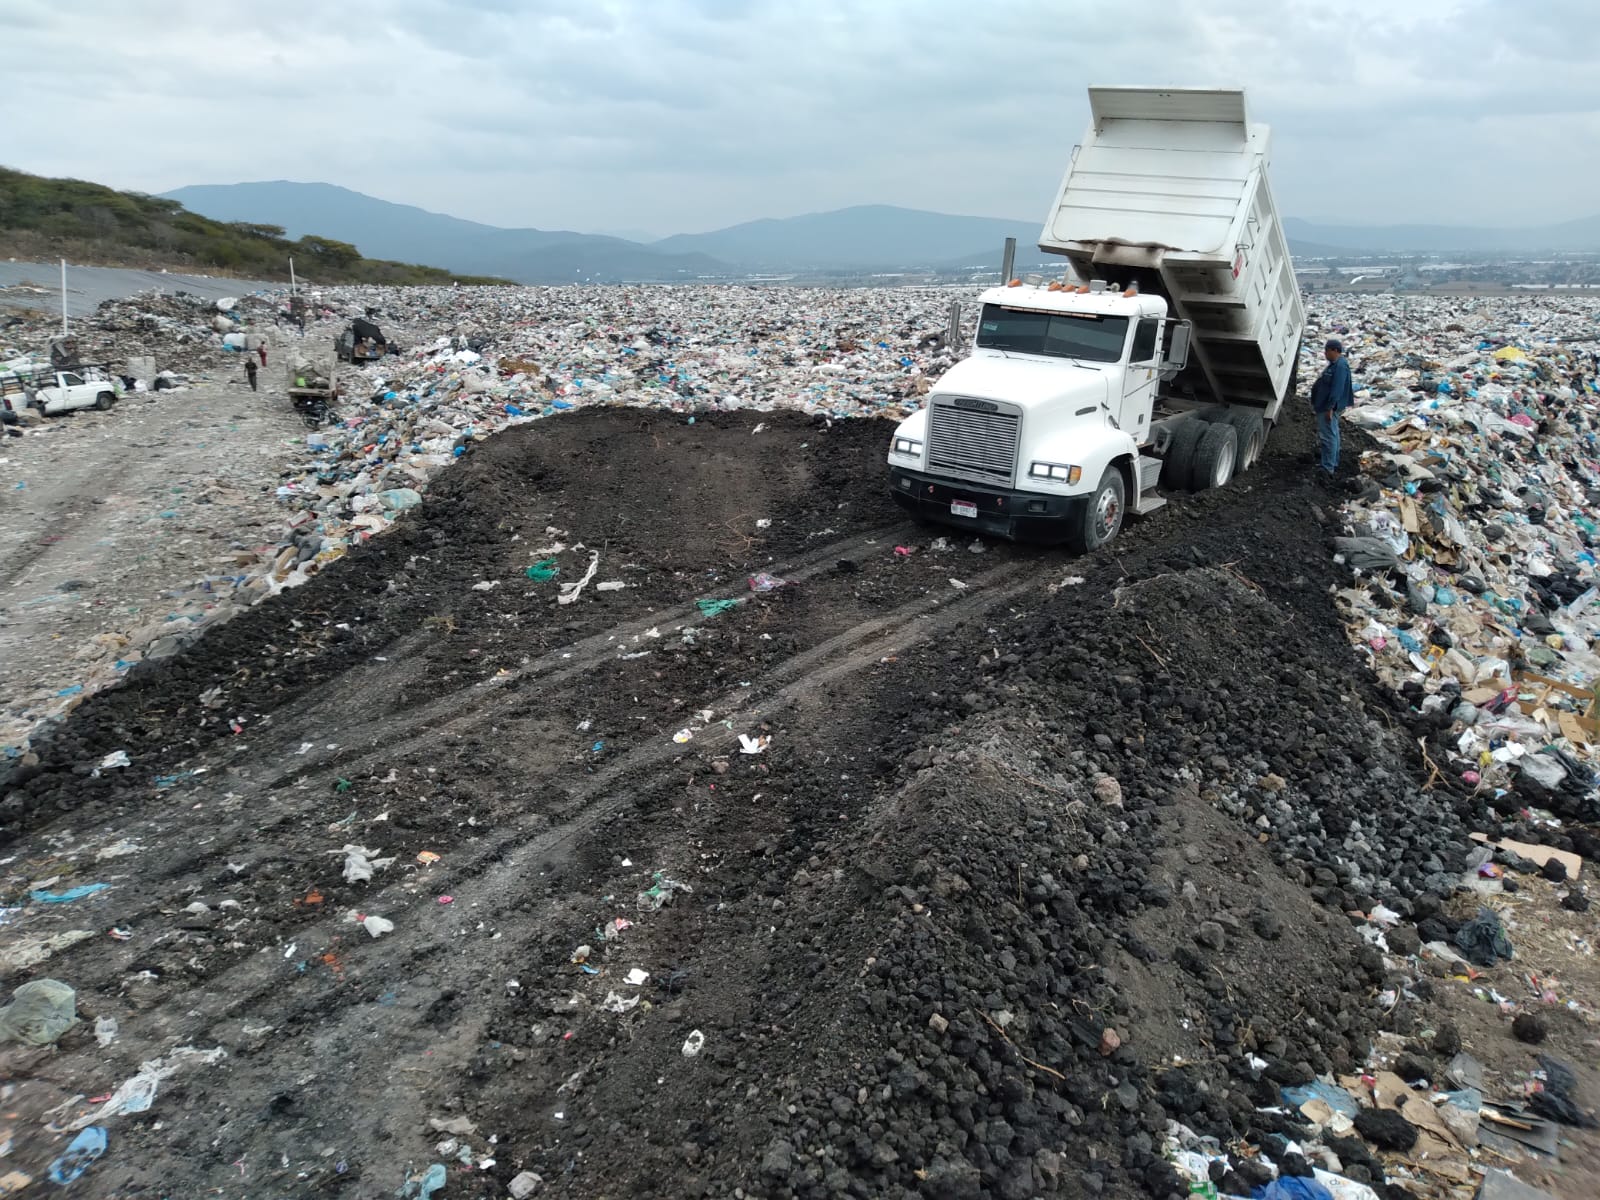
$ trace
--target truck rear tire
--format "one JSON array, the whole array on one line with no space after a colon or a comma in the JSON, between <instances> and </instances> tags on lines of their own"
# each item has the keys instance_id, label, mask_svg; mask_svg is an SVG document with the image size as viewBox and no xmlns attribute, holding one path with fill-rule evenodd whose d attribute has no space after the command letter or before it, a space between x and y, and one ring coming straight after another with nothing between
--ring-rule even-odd
<instances>
[{"instance_id":1,"label":"truck rear tire","mask_svg":"<svg viewBox=\"0 0 1600 1200\"><path fill-rule=\"evenodd\" d=\"M1249 471L1257 464L1265 448L1266 440L1266 429L1264 421L1260 415L1245 410L1235 409L1229 411L1223 423L1230 425L1236 431L1238 452L1235 474L1241 474Z\"/></svg>"},{"instance_id":2,"label":"truck rear tire","mask_svg":"<svg viewBox=\"0 0 1600 1200\"><path fill-rule=\"evenodd\" d=\"M106 411L110 409L115 402L115 397L113 393L109 392L102 392L97 395L94 407L101 411Z\"/></svg>"},{"instance_id":3,"label":"truck rear tire","mask_svg":"<svg viewBox=\"0 0 1600 1200\"><path fill-rule=\"evenodd\" d=\"M1110 466L1103 474L1096 489L1090 496L1080 520L1067 539L1069 548L1076 553L1092 552L1113 540L1121 529L1125 515L1126 490L1122 474L1115 466Z\"/></svg>"},{"instance_id":4,"label":"truck rear tire","mask_svg":"<svg viewBox=\"0 0 1600 1200\"><path fill-rule=\"evenodd\" d=\"M1197 417L1181 420L1174 430L1164 458L1160 481L1162 486L1170 490L1185 490L1189 488L1195 449L1208 426L1207 422Z\"/></svg>"},{"instance_id":5,"label":"truck rear tire","mask_svg":"<svg viewBox=\"0 0 1600 1200\"><path fill-rule=\"evenodd\" d=\"M1191 489L1197 492L1225 486L1233 477L1238 459L1238 436L1232 425L1221 423L1208 425L1194 453Z\"/></svg>"}]
</instances>

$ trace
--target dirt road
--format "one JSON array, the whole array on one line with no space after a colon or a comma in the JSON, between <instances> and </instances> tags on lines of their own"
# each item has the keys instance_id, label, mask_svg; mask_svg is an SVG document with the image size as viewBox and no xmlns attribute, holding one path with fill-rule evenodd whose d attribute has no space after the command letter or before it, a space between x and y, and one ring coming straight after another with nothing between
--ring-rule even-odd
<instances>
[{"instance_id":1,"label":"dirt road","mask_svg":"<svg viewBox=\"0 0 1600 1200\"><path fill-rule=\"evenodd\" d=\"M1378 1005L1386 968L1339 912L1390 898L1415 865L1405 852L1316 876L1330 838L1455 843L1476 802L1441 796L1423 833L1403 803L1423 773L1406 721L1357 668L1331 605L1320 492L1304 480L1305 429L1283 428L1266 462L1223 492L1182 500L1088 561L909 526L883 498L884 424L744 413L679 415L597 408L497 435L434 484L422 508L300 589L271 600L86 705L5 792L8 980L49 975L74 985L84 1023L52 1050L5 1049L19 1163L37 1174L64 1144L47 1129L88 1115L144 1062L186 1046L221 1057L171 1059L148 1113L102 1116L112 1147L76 1187L81 1196L392 1196L439 1163L451 1198L501 1195L532 1171L544 1196L1165 1195L1179 1188L1160 1147L1170 1117L1223 1141L1271 1141L1273 1085L1359 1065L1379 1020L1420 1028L1422 999ZM26 892L108 884L79 900L25 904ZM98 1017L118 1021L116 1040L96 1046ZM762 571L787 582L761 594L748 581ZM94 771L119 749L130 766Z\"/></svg>"},{"instance_id":2,"label":"dirt road","mask_svg":"<svg viewBox=\"0 0 1600 1200\"><path fill-rule=\"evenodd\" d=\"M81 411L29 428L25 437L0 439L0 701L0 745L20 741L31 713L46 711L60 692L82 687L90 672L116 672L117 644L98 636L161 622L178 636L193 623L185 614L223 599L208 595L205 580L225 578L238 570L230 546L248 551L271 540L282 520L271 494L281 472L304 442L304 430L283 398L249 392L241 370L236 380L220 372L184 391L128 394L109 412Z\"/></svg>"}]
</instances>

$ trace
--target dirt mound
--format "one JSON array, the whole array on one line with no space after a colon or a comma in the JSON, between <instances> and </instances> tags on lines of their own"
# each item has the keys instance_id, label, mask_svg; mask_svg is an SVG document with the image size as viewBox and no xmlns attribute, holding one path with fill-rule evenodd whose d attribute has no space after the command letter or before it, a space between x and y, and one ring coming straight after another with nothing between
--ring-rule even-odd
<instances>
[{"instance_id":1,"label":"dirt mound","mask_svg":"<svg viewBox=\"0 0 1600 1200\"><path fill-rule=\"evenodd\" d=\"M286 594L210 632L197 652L134 669L129 684L91 702L39 754L39 765L0 764L0 845L39 815L55 816L126 791L126 775L91 776L92 763L124 747L155 774L179 745L188 753L233 735L228 716L249 724L373 656L376 650L408 634L426 662L420 689L466 687L527 656L711 588L730 598L748 596L747 576L782 558L834 543L844 531L892 527L876 462L888 433L886 422L708 412L688 421L609 408L513 429L488 442L433 485L425 512L349 555L309 592ZM557 604L559 583L582 575L591 552L601 554L599 580L620 579L626 589L574 607ZM560 575L538 586L525 577L535 549L559 542L585 545L561 557ZM473 584L495 582L492 592L474 592Z\"/></svg>"},{"instance_id":2,"label":"dirt mound","mask_svg":"<svg viewBox=\"0 0 1600 1200\"><path fill-rule=\"evenodd\" d=\"M1181 501L1094 559L978 543L899 523L882 498L883 427L754 414L685 418L606 409L548 421L494 439L438 481L414 517L309 583L219 628L184 655L88 702L5 791L6 825L21 841L0 902L16 905L34 880L111 885L82 901L24 907L16 931L50 948L25 971L72 982L86 1026L9 1065L23 1113L102 1092L176 1044L227 1053L166 1083L149 1116L112 1122L113 1150L80 1185L86 1196L247 1188L276 1194L387 1195L430 1162L450 1163L450 1196L499 1196L526 1170L552 1195L1136 1195L1181 1190L1161 1155L1169 1118L1221 1139L1271 1146L1294 1127L1257 1111L1285 1084L1361 1056L1384 973L1336 911L1407 892L1459 866L1456 803L1427 792L1412 727L1356 666L1331 605L1318 493L1303 481L1304 429L1289 425L1262 466L1226 491ZM33 1164L60 1152L39 1123L24 1123L17 1155ZM120 1040L100 1051L90 1030L102 1014L121 1022ZM597 572L577 603L557 601L599 552ZM127 941L47 939L116 925ZM760 595L746 581L761 570L787 582ZM526 568L553 558L559 575L530 579ZM393 923L375 939L360 917ZM132 766L98 769L118 749Z\"/></svg>"}]
</instances>

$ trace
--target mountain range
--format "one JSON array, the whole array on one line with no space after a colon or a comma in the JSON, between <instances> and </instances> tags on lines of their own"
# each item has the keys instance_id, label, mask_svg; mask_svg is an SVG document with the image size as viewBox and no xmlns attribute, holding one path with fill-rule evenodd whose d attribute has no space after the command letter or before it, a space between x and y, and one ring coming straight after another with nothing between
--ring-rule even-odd
<instances>
[{"instance_id":1,"label":"mountain range","mask_svg":"<svg viewBox=\"0 0 1600 1200\"><path fill-rule=\"evenodd\" d=\"M959 216L881 205L857 206L828 212L752 221L705 233L679 234L649 242L575 231L493 226L386 201L326 183L270 182L185 186L164 195L209 218L284 226L290 239L310 234L352 243L366 256L427 262L461 273L494 275L527 283L683 281L767 274L852 274L997 266L1004 238L1017 237L1019 267L1052 261L1034 247L1040 221ZM1292 252L1301 257L1335 257L1357 253L1447 253L1600 250L1599 216L1552 226L1496 229L1428 225L1362 226L1326 225L1290 218L1284 221Z\"/></svg>"},{"instance_id":2,"label":"mountain range","mask_svg":"<svg viewBox=\"0 0 1600 1200\"><path fill-rule=\"evenodd\" d=\"M310 234L350 242L365 255L387 257L390 252L472 274L492 274L526 283L669 281L822 271L857 273L925 269L957 269L971 264L998 265L1004 238L1018 238L1020 265L1046 261L1032 245L1039 222L949 215L887 206L862 206L784 219L758 220L707 233L680 234L649 243L574 231L497 227L382 200L327 183L266 182L182 187L163 195L213 219L279 225L291 239Z\"/></svg>"}]
</instances>

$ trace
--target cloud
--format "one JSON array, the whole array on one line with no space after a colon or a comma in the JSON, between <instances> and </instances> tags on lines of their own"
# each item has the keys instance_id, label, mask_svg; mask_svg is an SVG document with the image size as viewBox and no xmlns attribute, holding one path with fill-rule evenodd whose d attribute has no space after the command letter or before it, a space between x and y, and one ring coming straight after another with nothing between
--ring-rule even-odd
<instances>
[{"instance_id":1,"label":"cloud","mask_svg":"<svg viewBox=\"0 0 1600 1200\"><path fill-rule=\"evenodd\" d=\"M1337 7L1305 0L1080 0L447 0L401 0L356 10L305 0L227 11L191 0L12 0L8 7L8 165L156 191L188 183L278 178L321 180L491 223L559 228L643 228L665 233L858 203L886 203L1003 216L1040 217L1087 118L1088 83L1247 86L1253 115L1274 125L1274 186L1284 211L1322 221L1530 223L1587 215L1600 171L1589 153L1600 119L1599 37L1586 0L1348 0Z\"/></svg>"}]
</instances>

